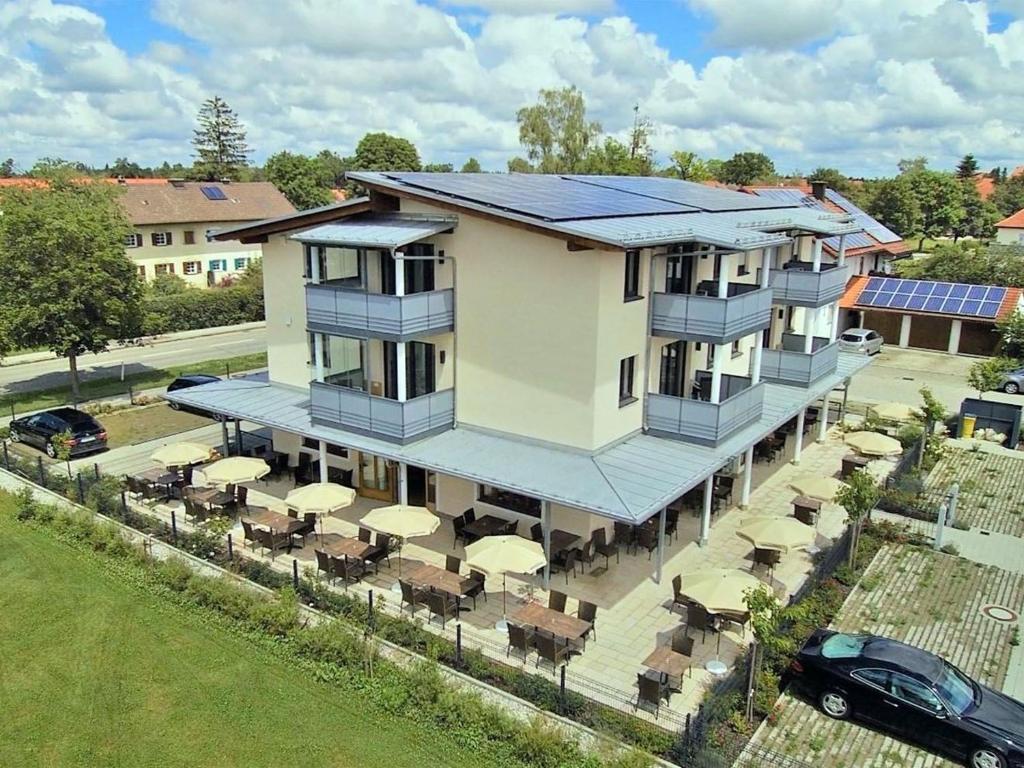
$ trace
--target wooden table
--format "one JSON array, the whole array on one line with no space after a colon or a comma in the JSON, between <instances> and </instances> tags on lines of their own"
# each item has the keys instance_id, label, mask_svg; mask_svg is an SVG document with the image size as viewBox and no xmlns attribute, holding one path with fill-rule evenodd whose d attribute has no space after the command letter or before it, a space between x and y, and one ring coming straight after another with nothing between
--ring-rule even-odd
<instances>
[{"instance_id":1,"label":"wooden table","mask_svg":"<svg viewBox=\"0 0 1024 768\"><path fill-rule=\"evenodd\" d=\"M820 500L805 496L799 495L792 500L793 512L794 517L806 524L814 526L815 525L823 503Z\"/></svg>"},{"instance_id":2,"label":"wooden table","mask_svg":"<svg viewBox=\"0 0 1024 768\"><path fill-rule=\"evenodd\" d=\"M233 495L215 488L193 488L191 492L193 500L208 506L222 506L229 503L235 499Z\"/></svg>"},{"instance_id":3,"label":"wooden table","mask_svg":"<svg viewBox=\"0 0 1024 768\"><path fill-rule=\"evenodd\" d=\"M511 616L516 623L534 627L548 632L557 637L574 640L582 639L592 628L592 624L574 616L550 609L538 603L529 603Z\"/></svg>"},{"instance_id":4,"label":"wooden table","mask_svg":"<svg viewBox=\"0 0 1024 768\"><path fill-rule=\"evenodd\" d=\"M243 518L259 525L267 526L273 532L292 533L305 525L305 521L264 508L250 508Z\"/></svg>"},{"instance_id":5,"label":"wooden table","mask_svg":"<svg viewBox=\"0 0 1024 768\"><path fill-rule=\"evenodd\" d=\"M347 556L354 559L363 560L374 549L373 545L352 537L341 537L322 547L321 550L335 557Z\"/></svg>"},{"instance_id":6,"label":"wooden table","mask_svg":"<svg viewBox=\"0 0 1024 768\"><path fill-rule=\"evenodd\" d=\"M403 579L420 588L429 587L456 597L462 596L469 585L470 579L430 564L422 563L404 572Z\"/></svg>"},{"instance_id":7,"label":"wooden table","mask_svg":"<svg viewBox=\"0 0 1024 768\"><path fill-rule=\"evenodd\" d=\"M554 529L550 531L550 551L552 554L561 552L570 549L580 540L580 536L577 534L558 529Z\"/></svg>"},{"instance_id":8,"label":"wooden table","mask_svg":"<svg viewBox=\"0 0 1024 768\"><path fill-rule=\"evenodd\" d=\"M501 534L506 527L512 522L492 515L486 515L470 523L466 524L464 531L472 536L476 538L483 538L488 536Z\"/></svg>"},{"instance_id":9,"label":"wooden table","mask_svg":"<svg viewBox=\"0 0 1024 768\"><path fill-rule=\"evenodd\" d=\"M872 459L856 454L848 454L842 458L841 478L846 479L854 472L859 469L866 468Z\"/></svg>"},{"instance_id":10,"label":"wooden table","mask_svg":"<svg viewBox=\"0 0 1024 768\"><path fill-rule=\"evenodd\" d=\"M672 650L671 646L662 646L655 649L643 662L643 666L656 671L671 678L681 679L686 671L691 661L689 657Z\"/></svg>"},{"instance_id":11,"label":"wooden table","mask_svg":"<svg viewBox=\"0 0 1024 768\"><path fill-rule=\"evenodd\" d=\"M138 479L153 484L166 486L171 485L180 480L179 475L175 472L171 472L163 468L153 467L134 476Z\"/></svg>"}]
</instances>

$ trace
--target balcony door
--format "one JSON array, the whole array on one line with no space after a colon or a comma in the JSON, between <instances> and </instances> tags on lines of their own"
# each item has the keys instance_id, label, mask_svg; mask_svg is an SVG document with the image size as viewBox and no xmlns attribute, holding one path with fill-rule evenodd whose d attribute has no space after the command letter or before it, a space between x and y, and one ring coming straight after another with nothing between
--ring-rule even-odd
<instances>
[{"instance_id":1,"label":"balcony door","mask_svg":"<svg viewBox=\"0 0 1024 768\"><path fill-rule=\"evenodd\" d=\"M689 254L678 254L668 256L667 261L665 287L666 293L677 294L689 294L691 290L693 273L693 256Z\"/></svg>"},{"instance_id":2,"label":"balcony door","mask_svg":"<svg viewBox=\"0 0 1024 768\"><path fill-rule=\"evenodd\" d=\"M358 457L358 491L361 496L392 502L396 500L395 493L395 467L389 466L386 459L370 454L359 452Z\"/></svg>"},{"instance_id":3,"label":"balcony door","mask_svg":"<svg viewBox=\"0 0 1024 768\"><path fill-rule=\"evenodd\" d=\"M405 253L410 256L416 256L416 259L403 260L404 280L405 284L404 291L406 295L435 290L435 261L417 258L423 256L433 256L433 246L429 244L412 244L405 247ZM381 293L389 295L396 295L395 273L396 261L389 251L380 251Z\"/></svg>"},{"instance_id":4,"label":"balcony door","mask_svg":"<svg viewBox=\"0 0 1024 768\"><path fill-rule=\"evenodd\" d=\"M404 374L406 383L406 399L411 399L434 392L436 387L435 376L435 345L423 342L406 342L406 361ZM385 341L383 345L384 359L384 396L393 399L398 398L398 380L397 343Z\"/></svg>"},{"instance_id":5,"label":"balcony door","mask_svg":"<svg viewBox=\"0 0 1024 768\"><path fill-rule=\"evenodd\" d=\"M659 394L684 397L683 391L685 379L687 355L687 342L681 340L667 344L662 347L660 367L659 386Z\"/></svg>"}]
</instances>

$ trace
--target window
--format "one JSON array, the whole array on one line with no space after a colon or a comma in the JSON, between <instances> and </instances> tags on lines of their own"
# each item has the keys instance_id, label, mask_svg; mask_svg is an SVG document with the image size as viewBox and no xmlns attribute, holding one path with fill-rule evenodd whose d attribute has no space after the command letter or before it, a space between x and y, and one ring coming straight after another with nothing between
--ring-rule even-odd
<instances>
[{"instance_id":1,"label":"window","mask_svg":"<svg viewBox=\"0 0 1024 768\"><path fill-rule=\"evenodd\" d=\"M731 356L735 358L736 357L741 356L742 353L741 348L740 341L741 340L737 339L732 342L731 349Z\"/></svg>"},{"instance_id":2,"label":"window","mask_svg":"<svg viewBox=\"0 0 1024 768\"><path fill-rule=\"evenodd\" d=\"M245 257L239 257L234 259L234 270L240 271L245 269L248 263L249 259Z\"/></svg>"},{"instance_id":3,"label":"window","mask_svg":"<svg viewBox=\"0 0 1024 768\"><path fill-rule=\"evenodd\" d=\"M826 639L822 644L820 653L826 659L844 658L855 658L861 655L868 639L867 635L854 635L838 633Z\"/></svg>"},{"instance_id":4,"label":"window","mask_svg":"<svg viewBox=\"0 0 1024 768\"><path fill-rule=\"evenodd\" d=\"M539 518L541 514L541 503L539 499L534 498L488 485L479 485L478 501L496 506L525 515Z\"/></svg>"},{"instance_id":5,"label":"window","mask_svg":"<svg viewBox=\"0 0 1024 768\"><path fill-rule=\"evenodd\" d=\"M202 270L202 266L200 261L187 261L183 263L183 273L186 275L196 275L200 274Z\"/></svg>"},{"instance_id":6,"label":"window","mask_svg":"<svg viewBox=\"0 0 1024 768\"><path fill-rule=\"evenodd\" d=\"M186 230L183 232L184 238L184 244L190 245L195 244L195 238L193 230Z\"/></svg>"},{"instance_id":7,"label":"window","mask_svg":"<svg viewBox=\"0 0 1024 768\"><path fill-rule=\"evenodd\" d=\"M641 298L639 293L640 271L640 251L627 251L625 255L624 294L624 300L631 300Z\"/></svg>"},{"instance_id":8,"label":"window","mask_svg":"<svg viewBox=\"0 0 1024 768\"><path fill-rule=\"evenodd\" d=\"M145 265L138 265L137 269L138 273L138 277L142 280L145 280L147 276L146 269Z\"/></svg>"},{"instance_id":9,"label":"window","mask_svg":"<svg viewBox=\"0 0 1024 768\"><path fill-rule=\"evenodd\" d=\"M172 245L172 232L155 232L151 234L151 242L153 246L168 246Z\"/></svg>"},{"instance_id":10,"label":"window","mask_svg":"<svg viewBox=\"0 0 1024 768\"><path fill-rule=\"evenodd\" d=\"M636 355L622 359L620 362L619 383L619 406L622 407L636 401L634 394L634 384Z\"/></svg>"},{"instance_id":11,"label":"window","mask_svg":"<svg viewBox=\"0 0 1024 768\"><path fill-rule=\"evenodd\" d=\"M902 674L893 672L890 679L892 694L903 701L931 712L937 712L944 709L943 705L933 691L922 683Z\"/></svg>"},{"instance_id":12,"label":"window","mask_svg":"<svg viewBox=\"0 0 1024 768\"><path fill-rule=\"evenodd\" d=\"M738 262L737 267L737 276L744 276L749 274L749 252L744 252Z\"/></svg>"},{"instance_id":13,"label":"window","mask_svg":"<svg viewBox=\"0 0 1024 768\"><path fill-rule=\"evenodd\" d=\"M367 385L363 363L366 358L365 341L354 338L322 334L323 364L324 381L334 385L362 391L366 391ZM315 335L310 333L310 360L315 362Z\"/></svg>"},{"instance_id":14,"label":"window","mask_svg":"<svg viewBox=\"0 0 1024 768\"><path fill-rule=\"evenodd\" d=\"M137 248L142 246L142 235L138 233L132 233L125 236L125 248Z\"/></svg>"},{"instance_id":15,"label":"window","mask_svg":"<svg viewBox=\"0 0 1024 768\"><path fill-rule=\"evenodd\" d=\"M958 715L963 715L975 702L975 688L973 683L954 667L947 664L936 683L937 692Z\"/></svg>"},{"instance_id":16,"label":"window","mask_svg":"<svg viewBox=\"0 0 1024 768\"><path fill-rule=\"evenodd\" d=\"M174 274L175 272L174 263L165 263L163 264L156 264L154 268L155 275Z\"/></svg>"},{"instance_id":17,"label":"window","mask_svg":"<svg viewBox=\"0 0 1024 768\"><path fill-rule=\"evenodd\" d=\"M209 270L214 271L227 271L227 263L226 259L211 259L209 262Z\"/></svg>"},{"instance_id":18,"label":"window","mask_svg":"<svg viewBox=\"0 0 1024 768\"><path fill-rule=\"evenodd\" d=\"M348 449L344 447L328 443L326 444L327 454L343 458L348 458ZM319 442L313 438L302 437L302 447L318 451L319 449Z\"/></svg>"},{"instance_id":19,"label":"window","mask_svg":"<svg viewBox=\"0 0 1024 768\"><path fill-rule=\"evenodd\" d=\"M852 676L861 680L884 691L888 692L889 671L881 669L862 669L852 672Z\"/></svg>"},{"instance_id":20,"label":"window","mask_svg":"<svg viewBox=\"0 0 1024 768\"><path fill-rule=\"evenodd\" d=\"M662 347L659 383L659 393L678 397L682 396L686 365L687 342L681 340L667 344Z\"/></svg>"}]
</instances>

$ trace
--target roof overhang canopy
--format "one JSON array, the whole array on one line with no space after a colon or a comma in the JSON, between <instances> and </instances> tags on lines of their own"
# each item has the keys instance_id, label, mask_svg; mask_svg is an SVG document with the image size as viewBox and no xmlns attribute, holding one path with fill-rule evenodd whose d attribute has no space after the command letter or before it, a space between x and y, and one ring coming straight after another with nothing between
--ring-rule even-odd
<instances>
[{"instance_id":1,"label":"roof overhang canopy","mask_svg":"<svg viewBox=\"0 0 1024 768\"><path fill-rule=\"evenodd\" d=\"M457 224L457 216L430 217L393 214L389 215L373 215L320 225L288 236L293 240L303 243L339 247L393 249L454 229Z\"/></svg>"}]
</instances>

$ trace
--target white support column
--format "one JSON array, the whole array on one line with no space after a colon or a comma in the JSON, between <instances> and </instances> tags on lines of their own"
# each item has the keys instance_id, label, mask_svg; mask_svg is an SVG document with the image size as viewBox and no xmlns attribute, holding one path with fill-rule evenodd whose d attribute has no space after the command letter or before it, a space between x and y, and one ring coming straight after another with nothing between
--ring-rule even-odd
<instances>
[{"instance_id":1,"label":"white support column","mask_svg":"<svg viewBox=\"0 0 1024 768\"><path fill-rule=\"evenodd\" d=\"M905 314L901 316L901 320L899 342L900 347L905 348L909 346L912 319L911 315Z\"/></svg>"},{"instance_id":2,"label":"white support column","mask_svg":"<svg viewBox=\"0 0 1024 768\"><path fill-rule=\"evenodd\" d=\"M541 506L541 517L543 548L545 559L545 564L543 574L543 588L548 591L550 584L550 570L551 550L550 533L551 525L550 502L542 499Z\"/></svg>"},{"instance_id":3,"label":"white support column","mask_svg":"<svg viewBox=\"0 0 1024 768\"><path fill-rule=\"evenodd\" d=\"M723 369L726 355L728 354L728 345L722 344L716 344L714 348L714 356L712 364L712 371L711 390L709 396L709 401L716 404L721 402L721 386Z\"/></svg>"},{"instance_id":4,"label":"white support column","mask_svg":"<svg viewBox=\"0 0 1024 768\"><path fill-rule=\"evenodd\" d=\"M759 383L761 379L762 359L766 329L761 329L756 336L755 343L752 350L751 377L751 385Z\"/></svg>"},{"instance_id":5,"label":"white support column","mask_svg":"<svg viewBox=\"0 0 1024 768\"><path fill-rule=\"evenodd\" d=\"M762 267L760 285L761 288L767 288L770 284L770 271L775 261L775 257L779 251L780 247L776 246L771 248L764 248L762 251Z\"/></svg>"},{"instance_id":6,"label":"white support column","mask_svg":"<svg viewBox=\"0 0 1024 768\"><path fill-rule=\"evenodd\" d=\"M700 531L698 543L700 547L704 547L708 544L711 520L713 485L714 476L710 475L705 481L704 487L702 517L701 518Z\"/></svg>"},{"instance_id":7,"label":"white support column","mask_svg":"<svg viewBox=\"0 0 1024 768\"><path fill-rule=\"evenodd\" d=\"M823 239L815 237L812 242L812 270L815 272L820 272L821 267Z\"/></svg>"},{"instance_id":8,"label":"white support column","mask_svg":"<svg viewBox=\"0 0 1024 768\"><path fill-rule=\"evenodd\" d=\"M726 253L722 253L719 258L719 272L717 276L717 294L718 298L727 298L728 294L728 278L731 271L731 254Z\"/></svg>"},{"instance_id":9,"label":"white support column","mask_svg":"<svg viewBox=\"0 0 1024 768\"><path fill-rule=\"evenodd\" d=\"M837 301L832 306L831 323L829 336L830 342L835 342L838 336L838 327L840 312L839 302Z\"/></svg>"},{"instance_id":10,"label":"white support column","mask_svg":"<svg viewBox=\"0 0 1024 768\"><path fill-rule=\"evenodd\" d=\"M655 582L661 584L664 560L666 521L667 507L660 510L659 517L658 540L657 566Z\"/></svg>"},{"instance_id":11,"label":"white support column","mask_svg":"<svg viewBox=\"0 0 1024 768\"><path fill-rule=\"evenodd\" d=\"M328 483L328 478L327 445L326 441L321 440L318 442L319 460L319 481L322 483Z\"/></svg>"},{"instance_id":12,"label":"white support column","mask_svg":"<svg viewBox=\"0 0 1024 768\"><path fill-rule=\"evenodd\" d=\"M398 465L397 481L398 485L398 503L404 505L408 504L408 473L407 475L408 464L401 462Z\"/></svg>"},{"instance_id":13,"label":"white support column","mask_svg":"<svg viewBox=\"0 0 1024 768\"><path fill-rule=\"evenodd\" d=\"M793 459L791 464L798 465L800 462L803 444L805 421L806 413L806 409L801 409L798 414L797 419Z\"/></svg>"},{"instance_id":14,"label":"white support column","mask_svg":"<svg viewBox=\"0 0 1024 768\"><path fill-rule=\"evenodd\" d=\"M240 420L236 419L234 422L235 442L236 450L236 455L242 455L242 432L240 424Z\"/></svg>"},{"instance_id":15,"label":"white support column","mask_svg":"<svg viewBox=\"0 0 1024 768\"><path fill-rule=\"evenodd\" d=\"M821 443L826 440L828 425L829 402L831 392L826 392L822 399L822 406L819 414L817 442Z\"/></svg>"},{"instance_id":16,"label":"white support column","mask_svg":"<svg viewBox=\"0 0 1024 768\"><path fill-rule=\"evenodd\" d=\"M227 424L227 416L221 416L222 438L222 454L224 458L230 456L230 445L229 434Z\"/></svg>"},{"instance_id":17,"label":"white support column","mask_svg":"<svg viewBox=\"0 0 1024 768\"><path fill-rule=\"evenodd\" d=\"M314 336L314 376L316 382L324 382L324 335L315 331Z\"/></svg>"},{"instance_id":18,"label":"white support column","mask_svg":"<svg viewBox=\"0 0 1024 768\"><path fill-rule=\"evenodd\" d=\"M407 385L406 346L406 342L396 342L396 366L397 400L403 402L407 400Z\"/></svg>"},{"instance_id":19,"label":"white support column","mask_svg":"<svg viewBox=\"0 0 1024 768\"><path fill-rule=\"evenodd\" d=\"M321 282L320 261L320 246L309 246L310 252L310 281L315 284Z\"/></svg>"},{"instance_id":20,"label":"white support column","mask_svg":"<svg viewBox=\"0 0 1024 768\"><path fill-rule=\"evenodd\" d=\"M754 446L750 445L746 451L744 461L745 465L741 489L740 504L741 509L746 509L749 505L752 482L752 474L754 458Z\"/></svg>"},{"instance_id":21,"label":"white support column","mask_svg":"<svg viewBox=\"0 0 1024 768\"><path fill-rule=\"evenodd\" d=\"M959 319L953 319L951 322L950 333L948 343L947 352L951 354L956 354L959 348L962 326L962 321Z\"/></svg>"},{"instance_id":22,"label":"white support column","mask_svg":"<svg viewBox=\"0 0 1024 768\"><path fill-rule=\"evenodd\" d=\"M845 265L846 257L846 235L839 235L839 242L837 254L837 265L841 267Z\"/></svg>"},{"instance_id":23,"label":"white support column","mask_svg":"<svg viewBox=\"0 0 1024 768\"><path fill-rule=\"evenodd\" d=\"M395 269L394 281L395 283L395 295L399 297L405 296L405 273L404 266L405 262L403 258L404 254L400 251L395 251L393 254Z\"/></svg>"},{"instance_id":24,"label":"white support column","mask_svg":"<svg viewBox=\"0 0 1024 768\"><path fill-rule=\"evenodd\" d=\"M804 345L803 352L807 354L811 353L813 348L814 317L816 313L816 309L811 307L803 307L804 317Z\"/></svg>"}]
</instances>

